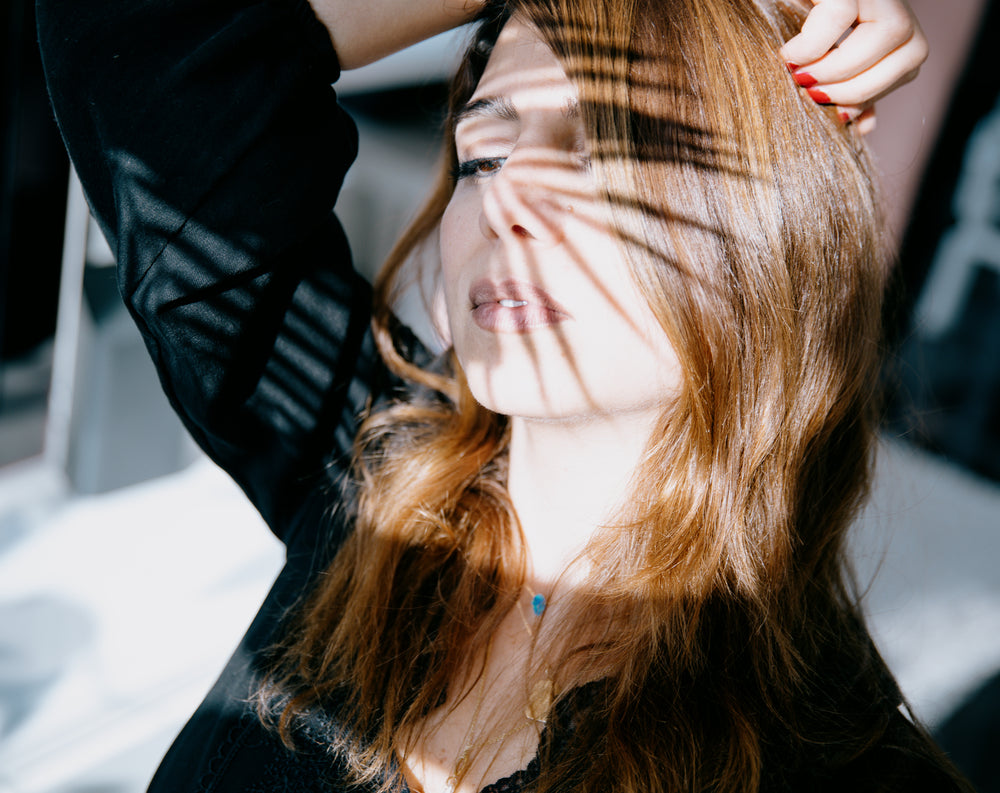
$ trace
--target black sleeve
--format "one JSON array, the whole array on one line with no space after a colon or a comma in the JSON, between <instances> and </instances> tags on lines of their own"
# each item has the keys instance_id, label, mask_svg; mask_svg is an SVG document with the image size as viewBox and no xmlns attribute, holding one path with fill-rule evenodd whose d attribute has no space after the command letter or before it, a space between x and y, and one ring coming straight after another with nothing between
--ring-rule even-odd
<instances>
[{"instance_id":1,"label":"black sleeve","mask_svg":"<svg viewBox=\"0 0 1000 793\"><path fill-rule=\"evenodd\" d=\"M328 457L342 462L352 440L355 418L368 397L371 378L379 377L369 338L370 288L352 269L348 245L331 211L346 170L356 154L356 128L337 103L331 84L340 72L330 39L305 0L38 0L39 38L51 96L61 131L92 208L118 259L120 289L145 339L168 396L198 443L241 484L278 536L283 536Z\"/></svg>"}]
</instances>

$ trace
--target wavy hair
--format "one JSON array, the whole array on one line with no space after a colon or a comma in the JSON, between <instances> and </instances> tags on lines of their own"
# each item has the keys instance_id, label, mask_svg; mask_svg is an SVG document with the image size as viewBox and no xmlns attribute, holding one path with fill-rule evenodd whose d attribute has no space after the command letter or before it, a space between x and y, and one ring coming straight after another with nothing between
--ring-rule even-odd
<instances>
[{"instance_id":1,"label":"wavy hair","mask_svg":"<svg viewBox=\"0 0 1000 793\"><path fill-rule=\"evenodd\" d=\"M454 81L442 168L427 204L399 242L376 285L375 332L383 357L393 370L441 396L386 406L365 419L357 441L357 525L277 649L268 692L281 691L279 728L289 741L303 715L332 702L347 725L337 743L358 781L387 779L401 735L410 735L459 683L467 691L482 670L468 665L517 602L525 578L525 551L506 489L507 420L475 403L452 356L442 370L422 368L402 354L394 336L391 309L403 264L436 229L453 190L453 117L473 93L503 22L513 13L533 25L558 57L578 91L594 169L635 277L680 361L683 382L651 438L624 513L590 542L591 586L560 619L559 640L534 648L551 670L574 728L542 746L538 791L756 791L766 780L792 785L801 773L847 768L884 739L901 696L862 623L848 573L844 548L847 529L870 484L883 290L887 261L874 168L856 133L794 85L777 50L802 25L803 8L778 0L514 0L490 7ZM594 679L584 706L572 697L578 684ZM908 750L931 757L934 750L920 738ZM591 614L607 615L595 639Z\"/></svg>"}]
</instances>

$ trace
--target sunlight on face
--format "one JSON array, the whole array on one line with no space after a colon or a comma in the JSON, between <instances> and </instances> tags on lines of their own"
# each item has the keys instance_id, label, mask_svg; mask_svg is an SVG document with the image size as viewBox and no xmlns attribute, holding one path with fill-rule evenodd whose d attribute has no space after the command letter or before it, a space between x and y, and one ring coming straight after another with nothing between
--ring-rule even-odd
<instances>
[{"instance_id":1,"label":"sunlight on face","mask_svg":"<svg viewBox=\"0 0 1000 793\"><path fill-rule=\"evenodd\" d=\"M610 209L600 197L587 162L587 144L577 105L577 92L552 52L528 25L513 20L504 27L477 89L459 116L456 132L458 183L440 224L445 297L451 338L474 395L487 408L510 416L544 419L580 419L639 412L657 415L679 381L677 359L647 304L635 286L611 223Z\"/></svg>"}]
</instances>

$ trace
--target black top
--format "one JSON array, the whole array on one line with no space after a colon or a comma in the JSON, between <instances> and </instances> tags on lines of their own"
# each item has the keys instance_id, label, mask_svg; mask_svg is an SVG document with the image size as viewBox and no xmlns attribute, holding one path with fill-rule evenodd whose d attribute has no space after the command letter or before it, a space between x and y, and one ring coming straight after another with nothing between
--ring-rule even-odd
<instances>
[{"instance_id":1,"label":"black top","mask_svg":"<svg viewBox=\"0 0 1000 793\"><path fill-rule=\"evenodd\" d=\"M371 289L352 269L348 244L332 210L343 176L356 153L356 127L337 104L331 85L340 72L329 37L305 0L38 0L39 35L51 96L63 135L93 211L119 261L119 287L146 341L170 401L204 451L234 477L287 548L287 562L246 635L215 686L180 734L151 783L150 791L236 793L346 791L342 766L325 751L327 731L339 729L334 716L306 734L294 754L260 724L247 700L282 616L298 601L349 531L349 509L331 509L337 502L354 498L345 473L358 417L369 399L379 400L397 385L378 361L369 329ZM873 790L889 779L909 791L953 789L936 767L912 761L905 749L914 729L898 714L883 744L832 776L818 766L802 774L774 773L768 790ZM534 760L527 769L489 787L493 793L529 790L538 771ZM551 722L563 725L562 705Z\"/></svg>"},{"instance_id":2,"label":"black top","mask_svg":"<svg viewBox=\"0 0 1000 793\"><path fill-rule=\"evenodd\" d=\"M287 548L287 562L256 618L210 694L181 733L151 784L154 791L314 791L336 789L337 768L315 746L293 755L259 724L247 702L263 649L274 641L276 624L326 564L346 529L343 510L330 514L341 489L358 416L370 396L380 397L392 383L375 354L369 329L371 288L352 268L348 244L332 211L344 174L356 155L356 129L329 88L340 72L330 39L305 0L43 0L38 7L39 36L51 95L61 130L93 211L118 259L120 290L143 335L171 402L200 446L237 481Z\"/></svg>"},{"instance_id":3,"label":"black top","mask_svg":"<svg viewBox=\"0 0 1000 793\"><path fill-rule=\"evenodd\" d=\"M328 563L349 527L349 509L333 509L353 498L346 472L360 412L399 385L377 357L370 331L371 288L353 269L348 243L332 211L344 174L357 153L356 129L329 87L340 74L330 38L305 0L170 0L154 3L131 0L42 0L38 7L39 34L51 96L60 127L92 209L118 260L120 289L153 358L169 400L201 447L237 481L287 548L287 563L223 674L171 747L150 785L150 791L291 792L346 790L343 768L325 749L336 722L316 719L293 754L261 723L247 701L282 620ZM518 792L537 772L535 764L488 788L494 793Z\"/></svg>"}]
</instances>

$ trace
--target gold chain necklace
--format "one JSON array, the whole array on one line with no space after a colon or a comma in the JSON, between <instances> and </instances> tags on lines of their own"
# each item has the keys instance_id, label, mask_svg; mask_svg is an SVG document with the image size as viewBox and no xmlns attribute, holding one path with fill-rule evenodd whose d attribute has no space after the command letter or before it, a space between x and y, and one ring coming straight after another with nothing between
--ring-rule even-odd
<instances>
[{"instance_id":1,"label":"gold chain necklace","mask_svg":"<svg viewBox=\"0 0 1000 793\"><path fill-rule=\"evenodd\" d=\"M510 737L524 729L532 723L544 726L555 695L555 687L550 671L546 668L545 676L532 687L524 710L525 722L507 730L497 737L482 745L480 751L501 744ZM485 679L478 684L478 692L476 706L463 742L463 748L456 760L451 774L446 781L445 793L454 793L459 783L469 769L471 752L475 746L474 734L486 693ZM538 618L543 614L547 604L545 597L527 588L532 597L531 604L533 614ZM526 630L534 642L535 633L524 614L521 603L517 602L518 613ZM486 651L488 660L492 644L492 636L487 645Z\"/></svg>"},{"instance_id":2,"label":"gold chain necklace","mask_svg":"<svg viewBox=\"0 0 1000 793\"><path fill-rule=\"evenodd\" d=\"M546 667L544 677L532 687L524 712L525 717L531 721L544 725L554 697L554 683L550 670ZM532 612L535 617L541 617L548 603L543 595L535 592L526 585L527 590L532 596L531 602ZM526 630L534 642L535 632L525 616L519 602L517 606L519 615Z\"/></svg>"}]
</instances>

